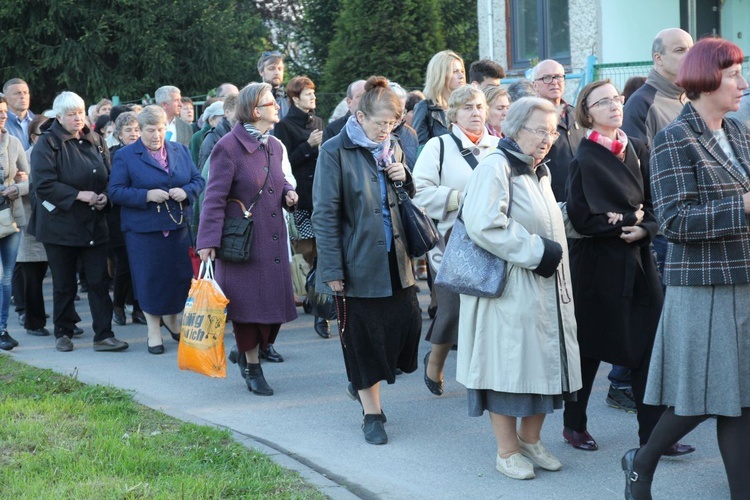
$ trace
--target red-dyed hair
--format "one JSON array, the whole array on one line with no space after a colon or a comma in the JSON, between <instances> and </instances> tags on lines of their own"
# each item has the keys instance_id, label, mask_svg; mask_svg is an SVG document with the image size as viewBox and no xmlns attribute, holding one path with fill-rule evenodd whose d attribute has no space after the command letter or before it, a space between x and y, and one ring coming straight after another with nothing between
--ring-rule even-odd
<instances>
[{"instance_id":1,"label":"red-dyed hair","mask_svg":"<svg viewBox=\"0 0 750 500\"><path fill-rule=\"evenodd\" d=\"M722 78L722 70L743 62L744 56L742 49L732 42L718 38L704 38L697 42L687 53L681 63L675 83L684 89L688 98L692 100L699 98L701 93L715 91L720 87Z\"/></svg>"},{"instance_id":2,"label":"red-dyed hair","mask_svg":"<svg viewBox=\"0 0 750 500\"><path fill-rule=\"evenodd\" d=\"M288 82L285 88L290 105L294 106L293 98L300 96L301 92L308 88L315 90L315 85L311 79L306 76L295 76Z\"/></svg>"}]
</instances>

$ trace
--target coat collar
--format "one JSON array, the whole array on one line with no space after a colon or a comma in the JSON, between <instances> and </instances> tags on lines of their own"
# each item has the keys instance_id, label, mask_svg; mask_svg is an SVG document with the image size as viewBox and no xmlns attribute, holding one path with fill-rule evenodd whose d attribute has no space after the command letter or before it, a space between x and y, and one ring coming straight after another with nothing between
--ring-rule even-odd
<instances>
[{"instance_id":1,"label":"coat collar","mask_svg":"<svg viewBox=\"0 0 750 500\"><path fill-rule=\"evenodd\" d=\"M152 156L147 148L140 138L136 142L131 145L133 148L133 153L139 156L143 162L161 171L166 173L164 169L159 164ZM175 145L168 141L165 141L165 149L166 149L168 165L172 164L171 160L174 156L175 149Z\"/></svg>"},{"instance_id":2,"label":"coat collar","mask_svg":"<svg viewBox=\"0 0 750 500\"><path fill-rule=\"evenodd\" d=\"M534 175L539 179L547 175L548 172L546 164L550 160L546 159L535 167L533 165L534 159L530 156L522 153L513 146L509 139L505 138L499 141L497 148L504 154L508 161L513 175Z\"/></svg>"},{"instance_id":3,"label":"coat collar","mask_svg":"<svg viewBox=\"0 0 750 500\"><path fill-rule=\"evenodd\" d=\"M60 139L60 142L64 142L70 140L78 140L78 137L71 134L65 129L55 117L47 123L41 126L40 129L43 132L48 130ZM91 130L86 124L83 129L83 133L80 139L88 142L96 146L100 144L96 139L92 137L93 132Z\"/></svg>"},{"instance_id":4,"label":"coat collar","mask_svg":"<svg viewBox=\"0 0 750 500\"><path fill-rule=\"evenodd\" d=\"M241 121L238 121L235 125L230 133L234 136L246 151L251 154L260 148L262 144L251 136L245 129ZM269 138L269 149L271 146L271 141L275 138L271 137Z\"/></svg>"},{"instance_id":5,"label":"coat collar","mask_svg":"<svg viewBox=\"0 0 750 500\"><path fill-rule=\"evenodd\" d=\"M679 118L689 126L697 136L699 142L713 158L735 178L742 186L747 186L749 182L746 172L750 172L750 164L747 159L750 158L750 149L739 126L733 120L727 119L722 120L722 128L726 134L729 142L736 150L736 156L741 166L732 162L720 146L717 140L702 118L689 101L684 107Z\"/></svg>"},{"instance_id":6,"label":"coat collar","mask_svg":"<svg viewBox=\"0 0 750 500\"><path fill-rule=\"evenodd\" d=\"M666 78L652 68L647 77L646 83L654 88L659 92L669 98L682 101L683 103L686 98L684 94L684 90L671 81Z\"/></svg>"},{"instance_id":7,"label":"coat collar","mask_svg":"<svg viewBox=\"0 0 750 500\"><path fill-rule=\"evenodd\" d=\"M294 123L303 128L305 128L312 120L313 114L304 112L296 106L290 106L289 110L285 118L285 119Z\"/></svg>"}]
</instances>

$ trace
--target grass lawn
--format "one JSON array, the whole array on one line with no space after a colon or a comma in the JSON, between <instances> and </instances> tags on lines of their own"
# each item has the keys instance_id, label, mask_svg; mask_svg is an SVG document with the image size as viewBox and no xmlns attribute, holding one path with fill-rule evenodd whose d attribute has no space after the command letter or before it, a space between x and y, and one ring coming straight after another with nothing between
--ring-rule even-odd
<instances>
[{"instance_id":1,"label":"grass lawn","mask_svg":"<svg viewBox=\"0 0 750 500\"><path fill-rule=\"evenodd\" d=\"M74 379L13 361L8 355L0 355L0 499L147 499L326 498L323 494L301 480L297 474L283 469L262 454L249 450L232 440L228 431L185 423L136 403L127 392L109 387L85 385Z\"/></svg>"}]
</instances>

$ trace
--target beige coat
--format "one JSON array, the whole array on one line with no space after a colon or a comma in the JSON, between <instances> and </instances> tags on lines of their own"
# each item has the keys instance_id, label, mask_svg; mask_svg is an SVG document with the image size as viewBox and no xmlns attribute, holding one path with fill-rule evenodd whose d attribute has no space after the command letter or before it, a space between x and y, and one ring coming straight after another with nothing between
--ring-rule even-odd
<instances>
[{"instance_id":1,"label":"beige coat","mask_svg":"<svg viewBox=\"0 0 750 500\"><path fill-rule=\"evenodd\" d=\"M464 193L463 217L469 237L482 247L509 262L506 287L502 296L495 299L461 295L457 369L457 380L468 388L514 393L558 395L565 391L575 391L581 388L580 357L577 341L565 228L562 213L555 200L546 166L540 166L536 174L526 162L531 158L522 155L512 159L513 204L510 219L506 216L508 204L508 171L511 167L505 153L498 151L487 156L474 171ZM533 272L540 264L545 253L544 239L556 241L562 248L562 259L553 276L545 278Z\"/></svg>"}]
</instances>

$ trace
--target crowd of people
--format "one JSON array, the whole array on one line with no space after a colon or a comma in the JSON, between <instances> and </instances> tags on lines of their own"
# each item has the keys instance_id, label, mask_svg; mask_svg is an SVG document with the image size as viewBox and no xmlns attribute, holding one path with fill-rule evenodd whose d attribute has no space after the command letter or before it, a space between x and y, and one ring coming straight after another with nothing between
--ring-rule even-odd
<instances>
[{"instance_id":1,"label":"crowd of people","mask_svg":"<svg viewBox=\"0 0 750 500\"><path fill-rule=\"evenodd\" d=\"M128 304L132 322L147 325L147 352L164 354L162 327L177 341L195 259L216 260L216 279L229 300L227 312L236 343L228 355L254 395L273 395L260 363L285 361L274 345L284 323L294 320L302 303L292 283L292 254L298 254L316 275L315 287L333 296L350 397L360 402L365 442L385 445L387 418L381 404L382 381L393 385L397 374L416 372L422 327L417 280L424 276L430 289L428 351L423 360L424 385L435 397L443 395L446 357L457 347L457 380L466 387L469 416L488 415L497 444L496 469L512 479L532 479L538 468L556 472L564 466L539 440L546 415L564 408L562 436L575 450L596 451L599 444L587 429L587 403L601 362L612 364L607 404L637 414L639 446L622 456L626 498L648 499L659 457L685 455L696 449L679 440L708 417L717 418L717 436L733 499L747 498L750 478L750 318L750 134L741 114L750 101L739 46L713 37L696 42L683 30L672 28L657 33L652 46L653 68L647 77L631 79L621 93L609 79L592 82L581 89L575 106L564 101L566 70L557 60L543 60L533 68L533 77L502 86L505 70L492 60L475 61L467 73L462 58L450 49L435 54L427 65L423 92L409 92L383 76L364 76L348 85L340 116L326 124L316 113L315 83L305 75L293 76L284 87L284 54L264 52L258 62L259 83L219 85L197 120L196 105L173 85L158 88L153 105L122 106L105 99L87 109L82 98L69 90L56 96L51 110L38 116L30 111L30 86L18 77L5 83L0 101L0 230L0 349L11 350L20 343L7 333L11 296L27 335L54 336L57 351L73 351L73 338L83 333L76 307L79 292L87 294L96 351L123 351L129 344L115 337L111 324L125 325ZM504 292L497 298L453 293L433 282L458 219L475 245L507 263ZM411 256L401 212L405 195L434 219L442 241L421 260ZM254 221L249 259L221 257L222 233L226 220L243 217ZM53 288L52 332L48 331L41 283L50 268ZM325 339L332 337L329 317L315 316L314 333Z\"/></svg>"}]
</instances>

